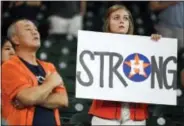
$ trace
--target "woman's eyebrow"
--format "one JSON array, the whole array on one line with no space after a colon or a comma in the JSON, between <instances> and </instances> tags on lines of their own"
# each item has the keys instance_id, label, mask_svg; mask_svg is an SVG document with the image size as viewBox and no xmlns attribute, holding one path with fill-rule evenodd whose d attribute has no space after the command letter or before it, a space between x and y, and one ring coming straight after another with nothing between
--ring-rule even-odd
<instances>
[{"instance_id":1,"label":"woman's eyebrow","mask_svg":"<svg viewBox=\"0 0 184 126\"><path fill-rule=\"evenodd\" d=\"M10 45L5 45L4 48L11 47Z\"/></svg>"}]
</instances>

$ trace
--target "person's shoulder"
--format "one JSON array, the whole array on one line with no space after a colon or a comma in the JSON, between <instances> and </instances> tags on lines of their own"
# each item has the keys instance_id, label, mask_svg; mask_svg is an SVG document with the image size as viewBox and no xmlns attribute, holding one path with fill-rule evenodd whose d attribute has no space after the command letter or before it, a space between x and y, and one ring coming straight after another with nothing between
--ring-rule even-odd
<instances>
[{"instance_id":1,"label":"person's shoulder","mask_svg":"<svg viewBox=\"0 0 184 126\"><path fill-rule=\"evenodd\" d=\"M40 64L46 67L51 68L55 67L53 63L46 61L38 60Z\"/></svg>"},{"instance_id":2,"label":"person's shoulder","mask_svg":"<svg viewBox=\"0 0 184 126\"><path fill-rule=\"evenodd\" d=\"M21 66L23 66L21 62L18 57L13 57L3 63L2 66L2 71L4 75L9 75L7 76L16 75L24 75L24 71L25 71L24 67Z\"/></svg>"},{"instance_id":3,"label":"person's shoulder","mask_svg":"<svg viewBox=\"0 0 184 126\"><path fill-rule=\"evenodd\" d=\"M9 60L6 61L2 64L2 68L6 67L11 68L17 67L20 66L19 63L18 57L16 56L12 56Z\"/></svg>"}]
</instances>

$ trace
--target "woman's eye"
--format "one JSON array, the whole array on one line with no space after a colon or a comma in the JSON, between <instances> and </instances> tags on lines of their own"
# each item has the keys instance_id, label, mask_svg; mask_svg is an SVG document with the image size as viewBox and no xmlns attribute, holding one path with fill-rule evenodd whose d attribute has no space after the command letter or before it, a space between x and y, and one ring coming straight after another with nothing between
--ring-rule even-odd
<instances>
[{"instance_id":1,"label":"woman's eye","mask_svg":"<svg viewBox=\"0 0 184 126\"><path fill-rule=\"evenodd\" d=\"M115 17L114 19L119 19L119 17Z\"/></svg>"},{"instance_id":2,"label":"woman's eye","mask_svg":"<svg viewBox=\"0 0 184 126\"><path fill-rule=\"evenodd\" d=\"M128 17L124 17L124 20L129 20L129 18Z\"/></svg>"},{"instance_id":3,"label":"woman's eye","mask_svg":"<svg viewBox=\"0 0 184 126\"><path fill-rule=\"evenodd\" d=\"M10 50L10 48L5 48L5 50Z\"/></svg>"}]
</instances>

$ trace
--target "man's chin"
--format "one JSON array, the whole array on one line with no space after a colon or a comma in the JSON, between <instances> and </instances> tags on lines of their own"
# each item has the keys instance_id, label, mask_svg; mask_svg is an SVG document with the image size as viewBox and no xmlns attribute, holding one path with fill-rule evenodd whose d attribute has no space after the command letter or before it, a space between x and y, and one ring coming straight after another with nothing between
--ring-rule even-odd
<instances>
[{"instance_id":1,"label":"man's chin","mask_svg":"<svg viewBox=\"0 0 184 126\"><path fill-rule=\"evenodd\" d=\"M37 45L33 46L33 48L36 52L40 47L40 45Z\"/></svg>"}]
</instances>

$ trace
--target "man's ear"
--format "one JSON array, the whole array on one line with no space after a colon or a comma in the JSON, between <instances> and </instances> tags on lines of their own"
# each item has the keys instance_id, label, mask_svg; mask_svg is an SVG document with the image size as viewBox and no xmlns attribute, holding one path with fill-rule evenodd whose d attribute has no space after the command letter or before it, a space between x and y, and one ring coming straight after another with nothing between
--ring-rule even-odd
<instances>
[{"instance_id":1,"label":"man's ear","mask_svg":"<svg viewBox=\"0 0 184 126\"><path fill-rule=\"evenodd\" d=\"M13 43L13 44L17 45L21 44L19 42L19 38L15 35L14 35L11 40Z\"/></svg>"}]
</instances>

